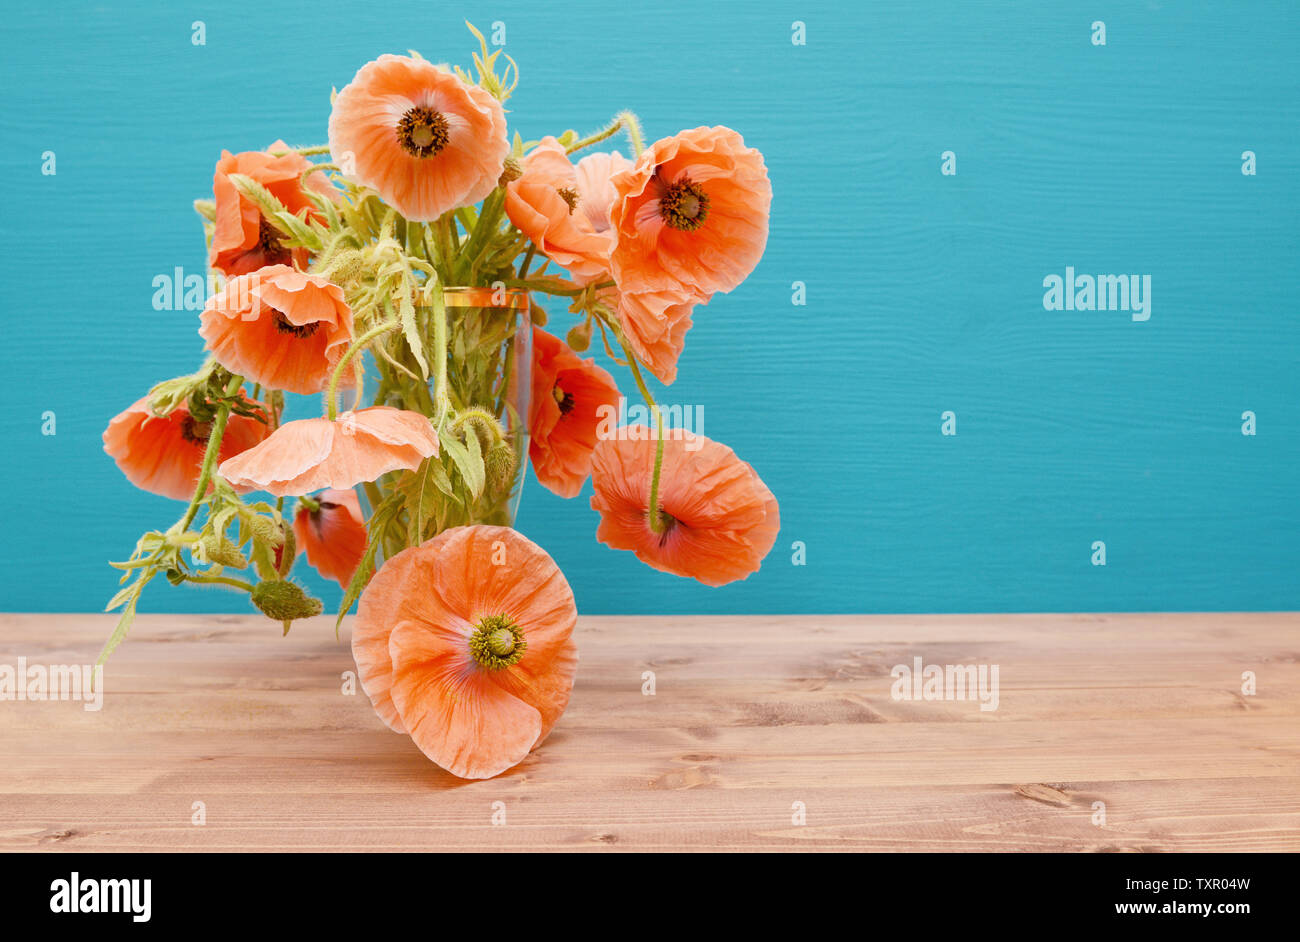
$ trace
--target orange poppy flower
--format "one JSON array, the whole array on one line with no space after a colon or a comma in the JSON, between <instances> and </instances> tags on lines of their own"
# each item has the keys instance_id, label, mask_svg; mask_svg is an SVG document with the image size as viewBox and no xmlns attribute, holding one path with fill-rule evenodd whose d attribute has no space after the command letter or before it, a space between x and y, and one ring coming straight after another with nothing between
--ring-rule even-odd
<instances>
[{"instance_id":1,"label":"orange poppy flower","mask_svg":"<svg viewBox=\"0 0 1300 942\"><path fill-rule=\"evenodd\" d=\"M678 360L684 348L685 336L693 323L691 317L697 299L690 290L671 289L648 292L611 291L624 336L639 361L665 384L671 384L676 378Z\"/></svg>"},{"instance_id":2,"label":"orange poppy flower","mask_svg":"<svg viewBox=\"0 0 1300 942\"><path fill-rule=\"evenodd\" d=\"M211 426L196 421L185 406L180 406L163 418L154 415L150 407L150 398L146 396L112 419L103 434L104 449L112 457L131 483L144 490L178 500L189 500L196 489ZM220 460L233 457L262 442L268 435L267 425L253 418L232 414L228 419L219 450Z\"/></svg>"},{"instance_id":3,"label":"orange poppy flower","mask_svg":"<svg viewBox=\"0 0 1300 942\"><path fill-rule=\"evenodd\" d=\"M619 391L614 379L592 359L583 360L560 339L534 326L529 454L540 484L562 497L576 497L591 471L591 457L602 418L602 408L617 410Z\"/></svg>"},{"instance_id":4,"label":"orange poppy flower","mask_svg":"<svg viewBox=\"0 0 1300 942\"><path fill-rule=\"evenodd\" d=\"M353 629L352 646L361 682L381 719L394 731L407 733L432 761L460 778L490 778L516 765L549 734L568 702L578 661L572 636L577 614L572 592L559 568L545 551L512 529L492 525L451 528L421 545L404 550L385 562L362 593Z\"/></svg>"},{"instance_id":5,"label":"orange poppy flower","mask_svg":"<svg viewBox=\"0 0 1300 942\"><path fill-rule=\"evenodd\" d=\"M231 484L269 492L275 496L297 496L325 488L342 489L376 479L387 471L417 469L425 458L439 453L437 435L428 419L419 413L386 406L377 406L339 414L335 421L323 417L289 422L276 429L264 442L220 464L219 473Z\"/></svg>"},{"instance_id":6,"label":"orange poppy flower","mask_svg":"<svg viewBox=\"0 0 1300 942\"><path fill-rule=\"evenodd\" d=\"M200 334L219 363L227 369L265 387L309 395L327 389L332 368L353 340L353 315L341 288L321 277L300 272L283 265L275 265L232 279L221 292L210 299L201 315ZM356 383L351 364L341 381L346 387Z\"/></svg>"},{"instance_id":7,"label":"orange poppy flower","mask_svg":"<svg viewBox=\"0 0 1300 942\"><path fill-rule=\"evenodd\" d=\"M234 154L224 150L214 173L215 224L209 252L210 265L230 276L248 273L268 265L289 264L305 267L309 258L306 249L291 250L282 246L280 232L265 220L256 204L241 195L229 178L232 173L250 177L268 190L292 213L318 217L318 212L299 184L299 178L313 165L305 157L291 152L275 158L270 153L290 150L283 141L276 141L264 152L253 151ZM336 191L324 173L313 173L306 178L306 187L334 199Z\"/></svg>"},{"instance_id":8,"label":"orange poppy flower","mask_svg":"<svg viewBox=\"0 0 1300 942\"><path fill-rule=\"evenodd\" d=\"M641 155L632 169L618 174L612 180L618 195L609 214L618 240L611 257L611 271L623 292L661 292L668 289L687 291L700 303L714 293L734 290L754 268L764 251L772 192L762 154L746 146L738 133L726 127L699 127L656 142Z\"/></svg>"},{"instance_id":9,"label":"orange poppy flower","mask_svg":"<svg viewBox=\"0 0 1300 942\"><path fill-rule=\"evenodd\" d=\"M305 552L308 561L322 576L333 579L346 589L368 546L366 523L355 491L351 489L338 490L328 489L316 495L317 509L313 510L301 504L295 515L293 527L297 546Z\"/></svg>"},{"instance_id":10,"label":"orange poppy flower","mask_svg":"<svg viewBox=\"0 0 1300 942\"><path fill-rule=\"evenodd\" d=\"M569 272L576 281L584 285L607 274L614 237L609 221L609 211L615 196L610 178L613 172L631 168L631 162L618 153L589 155L576 166L570 162L563 146L553 137L546 137L522 161L522 175L507 185L506 210L512 222L544 254Z\"/></svg>"},{"instance_id":11,"label":"orange poppy flower","mask_svg":"<svg viewBox=\"0 0 1300 942\"><path fill-rule=\"evenodd\" d=\"M739 459L730 448L698 435L683 435L680 430L666 430L658 501L665 525L659 534L652 530L649 517L649 497L656 451L655 431L642 425L620 428L619 438L600 440L594 450L592 477L595 492L590 505L602 515L596 538L613 548L633 551L638 558L654 568L716 586L744 578L756 571L774 543L780 526L778 502L750 465Z\"/></svg>"},{"instance_id":12,"label":"orange poppy flower","mask_svg":"<svg viewBox=\"0 0 1300 942\"><path fill-rule=\"evenodd\" d=\"M384 201L413 221L432 221L449 210L479 202L497 186L509 149L504 112L499 101L483 88L466 83L454 74L421 59L386 54L362 67L351 82L336 96L329 122L329 145L334 162L350 177L376 190Z\"/></svg>"}]
</instances>

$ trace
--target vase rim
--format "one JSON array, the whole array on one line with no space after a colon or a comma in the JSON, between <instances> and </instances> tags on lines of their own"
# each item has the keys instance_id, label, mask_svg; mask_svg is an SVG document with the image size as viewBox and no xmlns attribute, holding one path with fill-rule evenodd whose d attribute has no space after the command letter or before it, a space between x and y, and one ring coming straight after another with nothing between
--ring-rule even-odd
<instances>
[{"instance_id":1,"label":"vase rim","mask_svg":"<svg viewBox=\"0 0 1300 942\"><path fill-rule=\"evenodd\" d=\"M462 306L524 309L528 307L528 290L523 288L496 288L488 286L445 286L443 290L444 302ZM495 299L505 296L502 302Z\"/></svg>"}]
</instances>

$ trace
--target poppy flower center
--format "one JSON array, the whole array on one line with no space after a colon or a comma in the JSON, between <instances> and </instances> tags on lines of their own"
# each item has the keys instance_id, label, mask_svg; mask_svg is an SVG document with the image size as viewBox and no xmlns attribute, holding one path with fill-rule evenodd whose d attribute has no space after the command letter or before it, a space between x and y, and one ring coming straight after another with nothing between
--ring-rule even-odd
<instances>
[{"instance_id":1,"label":"poppy flower center","mask_svg":"<svg viewBox=\"0 0 1300 942\"><path fill-rule=\"evenodd\" d=\"M299 339L310 337L316 333L320 326L320 321L315 321L307 324L299 325L292 323L283 312L272 308L272 322L278 332L289 334Z\"/></svg>"},{"instance_id":2,"label":"poppy flower center","mask_svg":"<svg viewBox=\"0 0 1300 942\"><path fill-rule=\"evenodd\" d=\"M558 188L557 192L568 206L570 216L577 208L580 197L577 191L571 188Z\"/></svg>"},{"instance_id":3,"label":"poppy flower center","mask_svg":"<svg viewBox=\"0 0 1300 942\"><path fill-rule=\"evenodd\" d=\"M479 620L469 640L470 653L480 665L490 670L494 670L510 666L518 662L527 647L522 629L506 614L485 616Z\"/></svg>"},{"instance_id":4,"label":"poppy flower center","mask_svg":"<svg viewBox=\"0 0 1300 942\"><path fill-rule=\"evenodd\" d=\"M185 440L193 445L206 446L211 433L211 424L198 422L192 416L186 415L181 424L180 433Z\"/></svg>"},{"instance_id":5,"label":"poppy flower center","mask_svg":"<svg viewBox=\"0 0 1300 942\"><path fill-rule=\"evenodd\" d=\"M699 228L707 218L709 207L709 197L702 187L684 176L676 182L667 185L659 201L659 211L666 224L673 228L683 231L693 231Z\"/></svg>"},{"instance_id":6,"label":"poppy flower center","mask_svg":"<svg viewBox=\"0 0 1300 942\"><path fill-rule=\"evenodd\" d=\"M263 217L259 216L259 225L257 249L261 251L267 264L285 264L292 258L292 253L280 244L280 232Z\"/></svg>"},{"instance_id":7,"label":"poppy flower center","mask_svg":"<svg viewBox=\"0 0 1300 942\"><path fill-rule=\"evenodd\" d=\"M562 416L566 415L573 409L575 402L573 394L563 390L558 386L553 387L553 394L560 412Z\"/></svg>"},{"instance_id":8,"label":"poppy flower center","mask_svg":"<svg viewBox=\"0 0 1300 942\"><path fill-rule=\"evenodd\" d=\"M442 113L426 107L414 107L406 112L398 124L397 133L399 143L405 151L415 157L424 158L435 156L449 143L449 123Z\"/></svg>"},{"instance_id":9,"label":"poppy flower center","mask_svg":"<svg viewBox=\"0 0 1300 942\"><path fill-rule=\"evenodd\" d=\"M658 542L660 547L664 546L668 540L669 536L679 523L677 519L667 512L660 508L658 513L661 529L658 534Z\"/></svg>"}]
</instances>

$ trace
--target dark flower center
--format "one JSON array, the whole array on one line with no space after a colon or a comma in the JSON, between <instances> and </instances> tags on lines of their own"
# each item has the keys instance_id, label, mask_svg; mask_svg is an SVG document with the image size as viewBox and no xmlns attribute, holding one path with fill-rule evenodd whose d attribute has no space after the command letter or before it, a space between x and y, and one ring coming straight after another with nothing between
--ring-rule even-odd
<instances>
[{"instance_id":1,"label":"dark flower center","mask_svg":"<svg viewBox=\"0 0 1300 942\"><path fill-rule=\"evenodd\" d=\"M568 206L570 216L577 208L580 197L578 192L571 188L558 188L558 193Z\"/></svg>"},{"instance_id":2,"label":"dark flower center","mask_svg":"<svg viewBox=\"0 0 1300 942\"><path fill-rule=\"evenodd\" d=\"M424 158L435 156L449 143L449 123L442 113L426 107L414 107L405 113L397 127L397 135L400 144L405 151L415 157Z\"/></svg>"},{"instance_id":3,"label":"dark flower center","mask_svg":"<svg viewBox=\"0 0 1300 942\"><path fill-rule=\"evenodd\" d=\"M292 258L292 252L280 244L280 232L263 217L259 216L258 242L256 247L263 255L267 264L287 264Z\"/></svg>"},{"instance_id":4,"label":"dark flower center","mask_svg":"<svg viewBox=\"0 0 1300 942\"><path fill-rule=\"evenodd\" d=\"M211 433L211 424L198 422L191 415L186 415L182 422L180 431L183 438L192 445L206 446Z\"/></svg>"},{"instance_id":5,"label":"dark flower center","mask_svg":"<svg viewBox=\"0 0 1300 942\"><path fill-rule=\"evenodd\" d=\"M664 546L668 540L671 533L675 529L679 522L675 517L660 508L659 513L659 518L662 529L658 535L659 537L658 543L660 547Z\"/></svg>"},{"instance_id":6,"label":"dark flower center","mask_svg":"<svg viewBox=\"0 0 1300 942\"><path fill-rule=\"evenodd\" d=\"M670 227L683 231L692 231L699 228L707 218L709 207L709 197L702 187L683 175L676 183L667 184L660 199L660 215Z\"/></svg>"},{"instance_id":7,"label":"dark flower center","mask_svg":"<svg viewBox=\"0 0 1300 942\"><path fill-rule=\"evenodd\" d=\"M553 394L560 412L562 416L566 415L573 409L575 402L573 394L563 390L558 386L553 387Z\"/></svg>"},{"instance_id":8,"label":"dark flower center","mask_svg":"<svg viewBox=\"0 0 1300 942\"><path fill-rule=\"evenodd\" d=\"M299 339L310 337L316 333L320 326L320 322L316 321L302 325L297 325L291 322L284 313L276 309L272 309L272 322L278 332L289 334Z\"/></svg>"}]
</instances>

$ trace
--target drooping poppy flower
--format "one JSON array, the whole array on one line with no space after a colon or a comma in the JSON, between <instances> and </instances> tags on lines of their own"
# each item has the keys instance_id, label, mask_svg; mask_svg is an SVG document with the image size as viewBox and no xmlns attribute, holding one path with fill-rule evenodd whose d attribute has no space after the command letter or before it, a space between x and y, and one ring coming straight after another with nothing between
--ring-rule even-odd
<instances>
[{"instance_id":1,"label":"drooping poppy flower","mask_svg":"<svg viewBox=\"0 0 1300 942\"><path fill-rule=\"evenodd\" d=\"M275 496L297 496L325 488L342 489L376 479L387 471L417 469L425 458L439 453L438 438L429 420L419 413L386 406L377 406L341 413L334 422L324 417L288 422L276 429L264 442L220 464L219 473L231 484L269 492Z\"/></svg>"},{"instance_id":2,"label":"drooping poppy flower","mask_svg":"<svg viewBox=\"0 0 1300 942\"><path fill-rule=\"evenodd\" d=\"M352 647L361 682L381 719L394 731L407 733L430 759L459 778L489 778L516 765L549 734L568 702L578 659L572 636L577 614L572 592L559 568L545 551L512 529L492 525L452 528L385 561L362 594L353 628Z\"/></svg>"},{"instance_id":3,"label":"drooping poppy flower","mask_svg":"<svg viewBox=\"0 0 1300 942\"><path fill-rule=\"evenodd\" d=\"M317 507L314 511L301 503L294 517L294 534L298 548L304 551L308 561L321 575L334 580L346 588L365 553L368 543L366 524L356 492L351 488L342 490L328 489L315 496Z\"/></svg>"},{"instance_id":4,"label":"drooping poppy flower","mask_svg":"<svg viewBox=\"0 0 1300 942\"><path fill-rule=\"evenodd\" d=\"M665 384L671 384L676 378L678 360L684 348L686 334L693 324L691 315L698 300L692 291L670 288L662 291L646 292L610 291L625 338L640 362Z\"/></svg>"},{"instance_id":5,"label":"drooping poppy flower","mask_svg":"<svg viewBox=\"0 0 1300 942\"><path fill-rule=\"evenodd\" d=\"M329 145L334 162L350 177L376 190L384 201L412 221L432 221L449 210L479 202L497 186L509 149L504 112L499 101L483 88L466 83L457 76L422 59L386 54L362 67L350 83L337 94L329 122Z\"/></svg>"},{"instance_id":6,"label":"drooping poppy flower","mask_svg":"<svg viewBox=\"0 0 1300 942\"><path fill-rule=\"evenodd\" d=\"M651 528L649 500L656 449L655 431L640 425L620 428L618 437L599 440L594 452L592 478L595 492L590 505L602 515L596 538L613 548L633 551L638 558L654 568L716 586L744 578L756 571L774 543L780 526L778 502L750 465L739 459L730 448L695 434L685 434L679 429L666 430L658 503L663 522L659 533Z\"/></svg>"},{"instance_id":7,"label":"drooping poppy flower","mask_svg":"<svg viewBox=\"0 0 1300 942\"><path fill-rule=\"evenodd\" d=\"M592 452L605 409L617 412L619 391L614 379L592 359L582 359L562 341L538 327L534 327L529 452L533 467L541 484L562 497L576 497L590 473Z\"/></svg>"},{"instance_id":8,"label":"drooping poppy flower","mask_svg":"<svg viewBox=\"0 0 1300 942\"><path fill-rule=\"evenodd\" d=\"M112 457L131 483L144 490L178 500L190 500L196 488L211 429L210 424L197 421L183 404L164 417L155 416L150 407L150 398L146 396L112 419L103 434L104 449ZM266 439L269 427L254 418L232 414L228 419L219 450L219 459L224 460L236 456Z\"/></svg>"},{"instance_id":9,"label":"drooping poppy flower","mask_svg":"<svg viewBox=\"0 0 1300 942\"><path fill-rule=\"evenodd\" d=\"M631 168L631 161L617 153L588 155L575 166L555 137L546 137L522 161L522 175L507 185L506 210L512 222L544 254L566 270L580 285L608 276L610 253L614 244L614 235L608 219L615 195L610 178L612 173Z\"/></svg>"},{"instance_id":10,"label":"drooping poppy flower","mask_svg":"<svg viewBox=\"0 0 1300 942\"><path fill-rule=\"evenodd\" d=\"M274 265L230 280L222 292L210 298L201 316L200 334L219 363L227 369L265 387L304 394L326 390L333 367L353 340L353 315L340 287L321 277L300 272L283 265ZM350 363L340 383L345 386L355 385L355 372Z\"/></svg>"},{"instance_id":11,"label":"drooping poppy flower","mask_svg":"<svg viewBox=\"0 0 1300 942\"><path fill-rule=\"evenodd\" d=\"M762 154L746 145L739 134L726 127L699 127L656 142L641 155L632 169L616 174L612 181L618 195L609 214L618 240L611 257L611 270L622 291L630 293L688 291L699 304L715 293L731 291L745 279L758 263L766 243L772 192Z\"/></svg>"},{"instance_id":12,"label":"drooping poppy flower","mask_svg":"<svg viewBox=\"0 0 1300 942\"><path fill-rule=\"evenodd\" d=\"M285 264L306 267L308 252L301 248L291 250L281 245L282 235L262 215L257 205L241 195L229 177L232 173L250 177L268 190L294 215L305 212L310 219L320 214L300 186L299 179L313 164L301 155L289 152L277 157L271 154L290 150L283 141L276 141L265 152L253 151L235 154L225 151L217 164L214 176L215 224L210 249L210 265L230 276L248 273L268 265ZM323 172L306 176L306 187L334 199L336 191Z\"/></svg>"}]
</instances>

